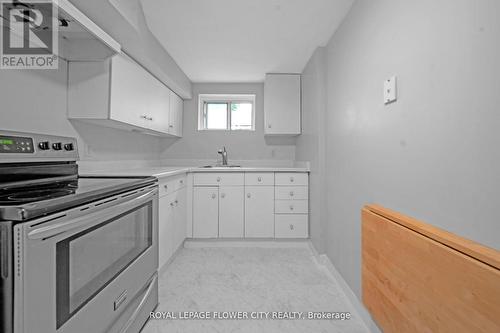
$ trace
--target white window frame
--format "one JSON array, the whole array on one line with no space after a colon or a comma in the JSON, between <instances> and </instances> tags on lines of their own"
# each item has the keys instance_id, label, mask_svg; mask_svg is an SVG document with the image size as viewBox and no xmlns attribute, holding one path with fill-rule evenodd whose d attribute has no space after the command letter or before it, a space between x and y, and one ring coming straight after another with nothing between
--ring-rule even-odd
<instances>
[{"instance_id":1,"label":"white window frame","mask_svg":"<svg viewBox=\"0 0 500 333\"><path fill-rule=\"evenodd\" d=\"M198 97L199 102L198 105L198 130L201 131L255 131L255 113L256 103L255 105L256 95L254 94L199 94ZM228 103L227 122L227 129L207 129L205 126L206 102L217 103ZM231 129L231 112L230 103L242 103L252 103L252 125L251 129Z\"/></svg>"}]
</instances>

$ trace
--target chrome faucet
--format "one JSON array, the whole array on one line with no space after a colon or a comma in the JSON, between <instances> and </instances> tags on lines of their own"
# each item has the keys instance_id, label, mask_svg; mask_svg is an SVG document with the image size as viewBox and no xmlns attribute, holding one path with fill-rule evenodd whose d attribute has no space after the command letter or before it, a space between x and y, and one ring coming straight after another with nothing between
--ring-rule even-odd
<instances>
[{"instance_id":1,"label":"chrome faucet","mask_svg":"<svg viewBox=\"0 0 500 333\"><path fill-rule=\"evenodd\" d=\"M222 164L223 166L227 166L228 164L228 157L227 152L225 147L224 145L223 149L219 150L217 153L222 155Z\"/></svg>"}]
</instances>

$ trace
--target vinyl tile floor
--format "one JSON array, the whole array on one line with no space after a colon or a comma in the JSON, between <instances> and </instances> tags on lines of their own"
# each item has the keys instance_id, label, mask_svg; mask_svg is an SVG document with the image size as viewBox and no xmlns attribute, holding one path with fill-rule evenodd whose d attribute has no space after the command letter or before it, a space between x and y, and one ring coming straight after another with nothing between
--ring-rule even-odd
<instances>
[{"instance_id":1,"label":"vinyl tile floor","mask_svg":"<svg viewBox=\"0 0 500 333\"><path fill-rule=\"evenodd\" d=\"M159 305L156 311L164 312L165 319L151 319L144 327L141 333L181 333L240 332L258 333L263 332L310 333L319 332L365 333L369 331L342 291L340 286L324 268L317 263L311 251L305 248L183 248L159 278ZM288 312L290 316L300 316L292 312L303 312L302 316L308 317L308 312L349 312L352 317L348 320L272 319L273 311L276 316L280 313ZM270 319L243 319L239 320L221 319L181 319L190 315L185 312L208 312L212 318L215 314L223 318L229 312L241 312L240 316L254 317L259 316L265 317L267 311Z\"/></svg>"}]
</instances>

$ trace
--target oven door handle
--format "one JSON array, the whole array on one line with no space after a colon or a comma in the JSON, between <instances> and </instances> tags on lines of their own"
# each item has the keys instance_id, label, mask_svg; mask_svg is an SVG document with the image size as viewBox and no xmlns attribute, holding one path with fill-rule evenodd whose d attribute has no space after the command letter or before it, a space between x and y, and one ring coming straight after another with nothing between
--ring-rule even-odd
<instances>
[{"instance_id":1,"label":"oven door handle","mask_svg":"<svg viewBox=\"0 0 500 333\"><path fill-rule=\"evenodd\" d=\"M88 226L100 224L104 220L119 214L124 211L132 209L134 205L137 205L143 202L147 202L150 198L156 194L157 189L154 189L135 198L131 199L127 198L128 200L113 206L95 212L89 213L81 217L70 218L66 221L38 228L28 233L28 238L33 240L50 238L73 229L88 225Z\"/></svg>"}]
</instances>

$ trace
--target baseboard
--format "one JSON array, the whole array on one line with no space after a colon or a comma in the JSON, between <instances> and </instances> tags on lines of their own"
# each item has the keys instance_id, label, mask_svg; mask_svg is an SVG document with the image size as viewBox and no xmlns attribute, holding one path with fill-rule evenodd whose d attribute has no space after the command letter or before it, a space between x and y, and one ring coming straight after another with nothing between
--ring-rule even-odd
<instances>
[{"instance_id":1,"label":"baseboard","mask_svg":"<svg viewBox=\"0 0 500 333\"><path fill-rule=\"evenodd\" d=\"M330 273L332 278L337 281L339 285L342 289L344 293L347 297L351 304L360 316L370 332L375 333L382 333L381 329L376 324L367 310L349 286L340 273L339 273L326 254L319 254L314 247L310 241L309 244L310 248L315 260L319 265L323 266L328 273Z\"/></svg>"},{"instance_id":2,"label":"baseboard","mask_svg":"<svg viewBox=\"0 0 500 333\"><path fill-rule=\"evenodd\" d=\"M251 240L245 239L188 239L184 243L184 248L227 248L231 247L246 248L250 247L255 248L309 248L309 239L287 240L253 239Z\"/></svg>"}]
</instances>

